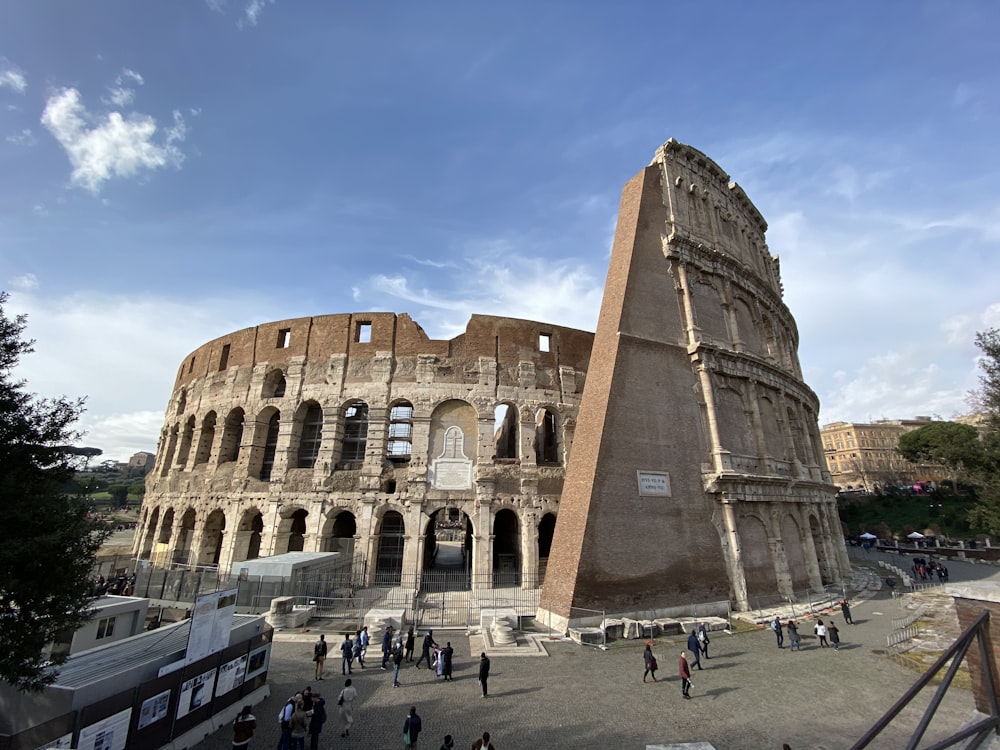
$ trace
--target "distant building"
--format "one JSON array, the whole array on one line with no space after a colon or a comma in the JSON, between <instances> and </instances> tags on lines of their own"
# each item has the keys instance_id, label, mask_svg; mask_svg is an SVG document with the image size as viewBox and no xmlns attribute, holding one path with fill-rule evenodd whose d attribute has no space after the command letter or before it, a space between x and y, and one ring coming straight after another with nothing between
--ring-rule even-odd
<instances>
[{"instance_id":1,"label":"distant building","mask_svg":"<svg viewBox=\"0 0 1000 750\"><path fill-rule=\"evenodd\" d=\"M931 417L919 416L912 419L898 420L877 420L871 423L835 422L822 426L820 430L827 466L833 481L843 490L870 492L887 486L911 485L919 481L943 479L941 467L913 464L898 453L899 438L904 434L934 421Z\"/></svg>"},{"instance_id":2,"label":"distant building","mask_svg":"<svg viewBox=\"0 0 1000 750\"><path fill-rule=\"evenodd\" d=\"M141 471L143 477L152 470L155 460L155 454L148 452L141 451L132 455L128 463L128 470L137 472Z\"/></svg>"}]
</instances>

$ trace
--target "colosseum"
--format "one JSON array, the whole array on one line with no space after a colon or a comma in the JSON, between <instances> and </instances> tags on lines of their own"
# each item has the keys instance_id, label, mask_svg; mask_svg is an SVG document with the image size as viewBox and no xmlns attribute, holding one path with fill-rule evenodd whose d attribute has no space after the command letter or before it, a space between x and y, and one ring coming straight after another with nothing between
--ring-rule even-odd
<instances>
[{"instance_id":1,"label":"colosseum","mask_svg":"<svg viewBox=\"0 0 1000 750\"><path fill-rule=\"evenodd\" d=\"M156 565L220 566L291 551L351 552L366 584L406 585L419 590L446 531L459 541L469 587L542 588L540 613L564 623L582 619L581 612L677 611L693 602L724 603L739 608L840 582L849 571L831 484L818 434L818 398L801 380L796 324L783 301L779 264L764 242L766 223L739 186L703 153L670 139L624 190L597 334L539 322L473 314L461 336L435 341L406 314L361 312L275 321L228 334L200 346L182 361L169 403L135 545L135 555Z\"/></svg>"}]
</instances>

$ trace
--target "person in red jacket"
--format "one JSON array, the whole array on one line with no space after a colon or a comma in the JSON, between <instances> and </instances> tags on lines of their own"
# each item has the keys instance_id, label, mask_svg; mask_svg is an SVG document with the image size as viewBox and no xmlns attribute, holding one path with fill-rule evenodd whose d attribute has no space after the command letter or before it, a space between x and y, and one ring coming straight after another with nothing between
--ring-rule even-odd
<instances>
[{"instance_id":1,"label":"person in red jacket","mask_svg":"<svg viewBox=\"0 0 1000 750\"><path fill-rule=\"evenodd\" d=\"M252 708L250 705L245 705L235 719L233 724L234 734L232 745L233 750L246 750L253 735L256 727L256 721L251 712Z\"/></svg>"},{"instance_id":2,"label":"person in red jacket","mask_svg":"<svg viewBox=\"0 0 1000 750\"><path fill-rule=\"evenodd\" d=\"M691 699L689 692L692 685L690 678L691 676L691 671L686 658L686 652L682 651L679 660L679 675L681 679L682 687L682 694L684 699Z\"/></svg>"}]
</instances>

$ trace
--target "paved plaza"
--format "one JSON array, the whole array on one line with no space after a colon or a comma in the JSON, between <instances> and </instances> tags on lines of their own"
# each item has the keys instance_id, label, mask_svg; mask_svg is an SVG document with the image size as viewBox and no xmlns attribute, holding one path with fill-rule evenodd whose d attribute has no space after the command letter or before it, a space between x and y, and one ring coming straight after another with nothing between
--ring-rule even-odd
<instances>
[{"instance_id":1,"label":"paved plaza","mask_svg":"<svg viewBox=\"0 0 1000 750\"><path fill-rule=\"evenodd\" d=\"M882 655L893 618L905 614L900 601L881 589L852 607L856 626L845 625L839 611L833 613L844 640L840 652L820 648L812 633L812 620L803 621L803 651L778 650L770 630L714 634L704 671L693 671L693 700L683 701L676 671L683 644L680 638L657 638L653 649L660 663L659 682L643 683L642 640L616 641L605 651L564 641L542 640L547 657L492 657L490 698L482 699L477 682L478 648L463 631L434 631L439 644L449 639L455 648L455 681L444 683L429 670L403 666L400 689L392 689L392 671L381 671L377 657L352 675L359 694L355 711L355 731L343 740L335 699L343 682L336 647L343 635L327 630L331 648L326 681L313 682L312 644L322 629L300 634L276 633L269 675L271 697L255 708L259 728L250 748L276 748L278 739L277 713L289 696L309 684L327 696L330 717L321 739L320 748L387 749L402 748L402 725L409 706L416 706L425 726L418 745L427 750L438 750L445 734L453 735L457 748L468 748L484 730L491 732L497 750L609 748L644 749L647 745L707 741L720 750L768 748L849 748L913 683L918 676ZM951 688L927 737L939 737L968 723L975 714L970 691ZM928 693L872 747L902 747L930 698ZM953 581L997 578L996 568L955 563L951 567ZM230 746L232 732L225 727L197 746L203 750L221 750Z\"/></svg>"}]
</instances>

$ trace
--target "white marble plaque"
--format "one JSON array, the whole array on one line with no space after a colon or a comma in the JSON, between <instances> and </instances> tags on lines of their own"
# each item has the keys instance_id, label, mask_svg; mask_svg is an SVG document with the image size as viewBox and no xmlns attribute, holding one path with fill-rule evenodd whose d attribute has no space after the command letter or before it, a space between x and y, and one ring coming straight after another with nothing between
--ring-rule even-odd
<instances>
[{"instance_id":1,"label":"white marble plaque","mask_svg":"<svg viewBox=\"0 0 1000 750\"><path fill-rule=\"evenodd\" d=\"M430 483L433 488L445 490L466 490L472 488L473 462L464 455L464 433L458 426L451 426L445 432L444 445L441 455L431 462L430 473Z\"/></svg>"},{"instance_id":2,"label":"white marble plaque","mask_svg":"<svg viewBox=\"0 0 1000 750\"><path fill-rule=\"evenodd\" d=\"M656 497L671 497L670 479L669 474L665 472L655 472L638 470L637 474L638 488L640 496Z\"/></svg>"}]
</instances>

